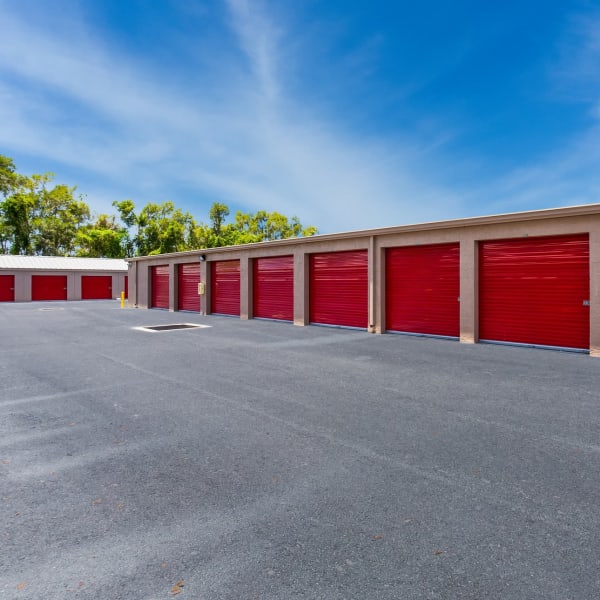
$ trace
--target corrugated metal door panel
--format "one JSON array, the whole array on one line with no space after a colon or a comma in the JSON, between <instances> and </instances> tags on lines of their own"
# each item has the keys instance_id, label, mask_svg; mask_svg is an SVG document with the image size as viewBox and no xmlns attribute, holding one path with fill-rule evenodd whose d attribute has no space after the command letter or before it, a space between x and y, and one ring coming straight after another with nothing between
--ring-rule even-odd
<instances>
[{"instance_id":1,"label":"corrugated metal door panel","mask_svg":"<svg viewBox=\"0 0 600 600\"><path fill-rule=\"evenodd\" d=\"M15 297L14 290L15 283L14 282L14 275L0 275L0 302L14 302Z\"/></svg>"},{"instance_id":2,"label":"corrugated metal door panel","mask_svg":"<svg viewBox=\"0 0 600 600\"><path fill-rule=\"evenodd\" d=\"M169 265L151 266L151 308L169 309Z\"/></svg>"},{"instance_id":3,"label":"corrugated metal door panel","mask_svg":"<svg viewBox=\"0 0 600 600\"><path fill-rule=\"evenodd\" d=\"M459 305L460 285L460 247L458 243L443 244L390 248L386 250L386 330L458 337L460 332L460 309Z\"/></svg>"},{"instance_id":4,"label":"corrugated metal door panel","mask_svg":"<svg viewBox=\"0 0 600 600\"><path fill-rule=\"evenodd\" d=\"M253 312L255 317L291 321L293 320L293 294L294 272L294 261L293 256L284 256L255 259L253 269Z\"/></svg>"},{"instance_id":5,"label":"corrugated metal door panel","mask_svg":"<svg viewBox=\"0 0 600 600\"><path fill-rule=\"evenodd\" d=\"M81 277L81 296L82 300L112 299L112 276L84 276Z\"/></svg>"},{"instance_id":6,"label":"corrugated metal door panel","mask_svg":"<svg viewBox=\"0 0 600 600\"><path fill-rule=\"evenodd\" d=\"M240 260L232 260L230 261L217 261L211 262L212 285L211 304L211 312L218 314L240 316Z\"/></svg>"},{"instance_id":7,"label":"corrugated metal door panel","mask_svg":"<svg viewBox=\"0 0 600 600\"><path fill-rule=\"evenodd\" d=\"M183 311L187 311L200 312L200 296L198 293L198 285L200 282L200 263L191 263L187 264L178 264L178 310Z\"/></svg>"},{"instance_id":8,"label":"corrugated metal door panel","mask_svg":"<svg viewBox=\"0 0 600 600\"><path fill-rule=\"evenodd\" d=\"M67 300L67 276L59 275L32 275L32 301L57 300Z\"/></svg>"},{"instance_id":9,"label":"corrugated metal door panel","mask_svg":"<svg viewBox=\"0 0 600 600\"><path fill-rule=\"evenodd\" d=\"M589 273L589 238L585 235L558 236L481 242L479 246L479 336L481 340L498 341L584 349L589 349L589 309L588 305L590 288Z\"/></svg>"},{"instance_id":10,"label":"corrugated metal door panel","mask_svg":"<svg viewBox=\"0 0 600 600\"><path fill-rule=\"evenodd\" d=\"M309 261L310 269L310 323L324 324L364 328L368 327L368 254L366 250L350 251L312 254Z\"/></svg>"}]
</instances>

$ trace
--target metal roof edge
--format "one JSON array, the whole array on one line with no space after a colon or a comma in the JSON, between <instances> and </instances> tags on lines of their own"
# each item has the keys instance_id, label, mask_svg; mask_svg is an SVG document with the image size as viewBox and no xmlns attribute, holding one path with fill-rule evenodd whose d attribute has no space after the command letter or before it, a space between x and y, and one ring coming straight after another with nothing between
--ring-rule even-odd
<instances>
[{"instance_id":1,"label":"metal roof edge","mask_svg":"<svg viewBox=\"0 0 600 600\"><path fill-rule=\"evenodd\" d=\"M72 257L50 256L40 256L0 254L0 269L19 271L17 270L30 271L70 271L127 272L128 265L125 259L103 258Z\"/></svg>"}]
</instances>

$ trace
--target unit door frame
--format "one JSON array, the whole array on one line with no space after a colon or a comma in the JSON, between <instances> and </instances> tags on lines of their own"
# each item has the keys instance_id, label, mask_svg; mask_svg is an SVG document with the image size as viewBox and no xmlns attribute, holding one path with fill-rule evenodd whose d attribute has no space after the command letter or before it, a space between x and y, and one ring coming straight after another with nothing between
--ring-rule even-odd
<instances>
[{"instance_id":1,"label":"unit door frame","mask_svg":"<svg viewBox=\"0 0 600 600\"><path fill-rule=\"evenodd\" d=\"M15 302L15 276L12 274L0 274L0 302Z\"/></svg>"},{"instance_id":2,"label":"unit door frame","mask_svg":"<svg viewBox=\"0 0 600 600\"><path fill-rule=\"evenodd\" d=\"M354 250L309 254L309 320L311 324L364 329L368 328L368 308L369 304L368 289L368 249Z\"/></svg>"},{"instance_id":3,"label":"unit door frame","mask_svg":"<svg viewBox=\"0 0 600 600\"><path fill-rule=\"evenodd\" d=\"M198 293L198 285L201 281L200 262L194 262L192 263L181 263L177 265L178 298L178 310L181 311L195 312L199 313L201 308L200 303L200 296Z\"/></svg>"},{"instance_id":4,"label":"unit door frame","mask_svg":"<svg viewBox=\"0 0 600 600\"><path fill-rule=\"evenodd\" d=\"M31 295L32 301L66 301L68 296L68 279L67 275L53 274L33 274L31 277Z\"/></svg>"},{"instance_id":5,"label":"unit door frame","mask_svg":"<svg viewBox=\"0 0 600 600\"><path fill-rule=\"evenodd\" d=\"M455 338L460 337L460 242L394 247L386 248L385 267L385 325L386 331Z\"/></svg>"},{"instance_id":6,"label":"unit door frame","mask_svg":"<svg viewBox=\"0 0 600 600\"><path fill-rule=\"evenodd\" d=\"M112 275L81 275L81 300L103 300L112 299Z\"/></svg>"},{"instance_id":7,"label":"unit door frame","mask_svg":"<svg viewBox=\"0 0 600 600\"><path fill-rule=\"evenodd\" d=\"M589 300L590 296L589 234L577 234L480 241L479 246L479 341L486 341L583 350L589 350L590 334Z\"/></svg>"},{"instance_id":8,"label":"unit door frame","mask_svg":"<svg viewBox=\"0 0 600 600\"><path fill-rule=\"evenodd\" d=\"M167 310L169 309L169 287L170 283L169 268L169 264L165 265L155 265L150 267L151 293L151 308Z\"/></svg>"},{"instance_id":9,"label":"unit door frame","mask_svg":"<svg viewBox=\"0 0 600 600\"><path fill-rule=\"evenodd\" d=\"M211 271L211 313L219 315L232 316L240 316L241 312L240 307L240 283L241 285L240 275L241 263L239 259L216 261L211 261L210 265Z\"/></svg>"},{"instance_id":10,"label":"unit door frame","mask_svg":"<svg viewBox=\"0 0 600 600\"><path fill-rule=\"evenodd\" d=\"M294 255L284 255L272 257L261 257L253 260L253 317L258 318L285 321L289 322L293 321L294 299Z\"/></svg>"}]
</instances>

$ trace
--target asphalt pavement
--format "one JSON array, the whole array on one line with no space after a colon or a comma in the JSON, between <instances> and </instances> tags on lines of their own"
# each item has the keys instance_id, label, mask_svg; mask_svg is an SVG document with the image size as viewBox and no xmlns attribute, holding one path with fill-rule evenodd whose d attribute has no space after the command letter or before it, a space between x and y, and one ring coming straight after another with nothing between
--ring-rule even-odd
<instances>
[{"instance_id":1,"label":"asphalt pavement","mask_svg":"<svg viewBox=\"0 0 600 600\"><path fill-rule=\"evenodd\" d=\"M0 304L0 599L155 600L169 598L204 600L298 599L347 600L427 599L590 600L600 597L600 360L583 354L493 345L465 345L452 341L262 321L151 310L120 309L118 301ZM136 327L182 322L204 324L205 328L149 332Z\"/></svg>"}]
</instances>

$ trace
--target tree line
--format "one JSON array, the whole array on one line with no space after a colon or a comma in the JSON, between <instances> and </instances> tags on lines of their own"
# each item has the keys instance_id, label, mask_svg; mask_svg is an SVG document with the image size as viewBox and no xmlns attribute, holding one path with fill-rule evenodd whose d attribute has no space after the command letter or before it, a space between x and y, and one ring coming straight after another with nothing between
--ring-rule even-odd
<instances>
[{"instance_id":1,"label":"tree line","mask_svg":"<svg viewBox=\"0 0 600 600\"><path fill-rule=\"evenodd\" d=\"M199 222L188 212L184 212L172 202L148 203L139 210L130 199L112 202L117 214L93 214L82 196L75 187L54 183L53 173L24 175L17 172L13 159L0 154L0 253L22 255L68 256L121 258L234 245L312 235L318 233L315 226L303 226L297 217L261 210L253 214L236 211L231 222L226 222L231 212L226 204L218 202L213 203L208 214L209 224Z\"/></svg>"}]
</instances>

